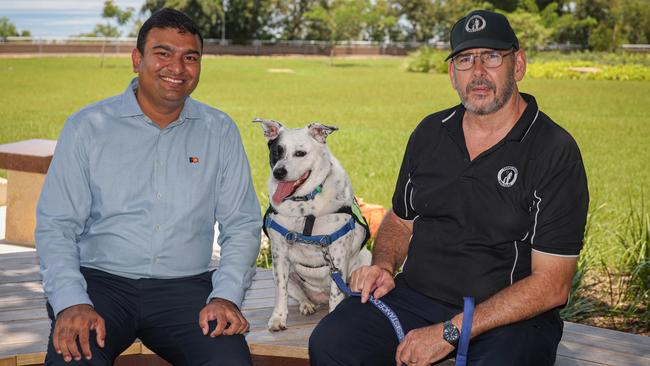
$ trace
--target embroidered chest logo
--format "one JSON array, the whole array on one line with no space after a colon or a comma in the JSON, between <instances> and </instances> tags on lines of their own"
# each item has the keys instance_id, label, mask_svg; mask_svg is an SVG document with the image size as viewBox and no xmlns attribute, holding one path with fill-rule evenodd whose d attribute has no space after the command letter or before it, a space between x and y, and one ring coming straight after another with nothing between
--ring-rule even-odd
<instances>
[{"instance_id":1,"label":"embroidered chest logo","mask_svg":"<svg viewBox=\"0 0 650 366\"><path fill-rule=\"evenodd\" d=\"M506 166L499 171L497 175L497 179L500 185L507 188L513 186L517 179L518 171L516 167L512 166Z\"/></svg>"},{"instance_id":2,"label":"embroidered chest logo","mask_svg":"<svg viewBox=\"0 0 650 366\"><path fill-rule=\"evenodd\" d=\"M199 158L194 156L190 157L189 158L189 163L194 164L198 164L199 162Z\"/></svg>"},{"instance_id":3,"label":"embroidered chest logo","mask_svg":"<svg viewBox=\"0 0 650 366\"><path fill-rule=\"evenodd\" d=\"M472 33L483 30L486 26L486 22L484 18L479 15L474 15L468 19L465 26L465 30L468 32Z\"/></svg>"}]
</instances>

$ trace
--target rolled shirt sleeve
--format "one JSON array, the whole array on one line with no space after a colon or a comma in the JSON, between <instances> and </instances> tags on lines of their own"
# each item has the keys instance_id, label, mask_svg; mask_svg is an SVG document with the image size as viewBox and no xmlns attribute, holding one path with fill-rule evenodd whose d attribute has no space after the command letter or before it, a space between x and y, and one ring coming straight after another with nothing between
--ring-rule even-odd
<instances>
[{"instance_id":1,"label":"rolled shirt sleeve","mask_svg":"<svg viewBox=\"0 0 650 366\"><path fill-rule=\"evenodd\" d=\"M80 259L77 238L83 232L85 223L89 215L91 204L91 195L88 182L88 170L87 157L84 144L88 141L78 133L75 116L72 116L65 124L57 144L54 155L47 174L37 207L35 236L37 252L39 256L44 290L50 304L56 314L68 307L79 304L92 304L86 290L86 283L80 271Z\"/></svg>"},{"instance_id":2,"label":"rolled shirt sleeve","mask_svg":"<svg viewBox=\"0 0 650 366\"><path fill-rule=\"evenodd\" d=\"M219 226L219 233L218 242L221 247L221 257L218 269L212 275L213 289L207 301L215 297L226 299L241 307L246 290L250 287L255 273L255 263L260 249L261 221L260 206L252 182L248 160L245 153L239 133L234 123L228 119L229 125L225 130L221 153L223 157L223 167L216 182L217 198L215 213L215 218Z\"/></svg>"}]
</instances>

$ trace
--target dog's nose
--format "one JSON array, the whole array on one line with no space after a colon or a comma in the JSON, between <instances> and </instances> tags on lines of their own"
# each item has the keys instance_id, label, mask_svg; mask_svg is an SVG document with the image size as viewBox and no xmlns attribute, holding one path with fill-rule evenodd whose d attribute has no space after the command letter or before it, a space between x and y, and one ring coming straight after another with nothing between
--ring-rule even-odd
<instances>
[{"instance_id":1,"label":"dog's nose","mask_svg":"<svg viewBox=\"0 0 650 366\"><path fill-rule=\"evenodd\" d=\"M274 178L278 180L281 180L285 178L287 174L287 170L283 167L281 167L274 170L273 173Z\"/></svg>"}]
</instances>

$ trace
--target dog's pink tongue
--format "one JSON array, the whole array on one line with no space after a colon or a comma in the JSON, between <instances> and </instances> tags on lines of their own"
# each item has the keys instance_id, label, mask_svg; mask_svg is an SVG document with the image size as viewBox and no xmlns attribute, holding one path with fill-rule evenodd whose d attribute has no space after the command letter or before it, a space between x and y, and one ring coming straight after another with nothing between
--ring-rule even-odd
<instances>
[{"instance_id":1,"label":"dog's pink tongue","mask_svg":"<svg viewBox=\"0 0 650 366\"><path fill-rule=\"evenodd\" d=\"M296 181L283 181L278 183L275 193L273 195L272 200L277 204L281 203L285 198L293 193Z\"/></svg>"}]
</instances>

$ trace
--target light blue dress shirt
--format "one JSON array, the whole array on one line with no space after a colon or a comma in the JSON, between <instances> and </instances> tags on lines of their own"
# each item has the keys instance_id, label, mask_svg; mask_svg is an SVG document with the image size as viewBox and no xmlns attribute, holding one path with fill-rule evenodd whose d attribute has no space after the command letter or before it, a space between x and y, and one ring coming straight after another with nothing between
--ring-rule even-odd
<instances>
[{"instance_id":1,"label":"light blue dress shirt","mask_svg":"<svg viewBox=\"0 0 650 366\"><path fill-rule=\"evenodd\" d=\"M137 102L134 91L137 87L137 77L123 94L99 102L81 110L67 120L58 141L37 208L36 241L45 293L56 314L68 307L78 304L93 304L86 293L86 283L78 268L82 265L128 278L179 278L206 272L211 259L215 221L219 223L220 265L212 276L213 290L207 300L214 297L224 298L240 306L247 288L251 285L260 244L261 217L259 204L252 184L249 166L237 127L225 113L188 98L178 119L163 129L144 115Z\"/></svg>"}]
</instances>

